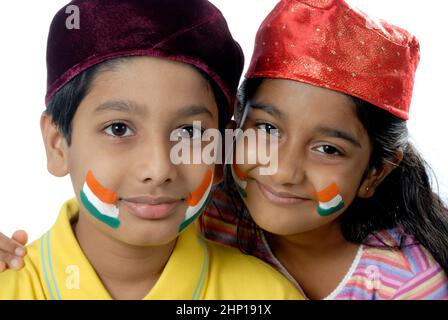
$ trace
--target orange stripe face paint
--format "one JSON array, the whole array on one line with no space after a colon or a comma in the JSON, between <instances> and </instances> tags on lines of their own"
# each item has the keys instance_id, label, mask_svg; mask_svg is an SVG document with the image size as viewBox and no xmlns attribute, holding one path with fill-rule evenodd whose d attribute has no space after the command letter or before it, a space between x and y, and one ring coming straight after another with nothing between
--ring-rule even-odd
<instances>
[{"instance_id":1,"label":"orange stripe face paint","mask_svg":"<svg viewBox=\"0 0 448 320\"><path fill-rule=\"evenodd\" d=\"M210 198L211 189L213 182L213 171L209 169L206 173L198 188L191 193L186 200L188 207L186 211L184 220L179 227L179 232L183 231L190 224L202 213Z\"/></svg>"},{"instance_id":2,"label":"orange stripe face paint","mask_svg":"<svg viewBox=\"0 0 448 320\"><path fill-rule=\"evenodd\" d=\"M84 185L80 193L81 202L82 202L87 211L100 221L113 228L118 228L120 224L119 215L119 210L116 205L117 199L116 193L108 189L99 183L93 175L92 171L88 171Z\"/></svg>"},{"instance_id":3,"label":"orange stripe face paint","mask_svg":"<svg viewBox=\"0 0 448 320\"><path fill-rule=\"evenodd\" d=\"M241 170L234 162L231 166L232 175L239 193L243 198L247 198L247 194L246 190L247 186L247 181L248 175Z\"/></svg>"},{"instance_id":4,"label":"orange stripe face paint","mask_svg":"<svg viewBox=\"0 0 448 320\"><path fill-rule=\"evenodd\" d=\"M316 193L316 195L319 202L318 204L317 211L320 216L329 216L333 214L342 209L345 205L341 195L338 187L336 183L333 183L323 190Z\"/></svg>"},{"instance_id":5,"label":"orange stripe face paint","mask_svg":"<svg viewBox=\"0 0 448 320\"><path fill-rule=\"evenodd\" d=\"M117 200L117 198L116 193L104 187L97 181L93 175L92 171L89 170L87 174L86 181L89 187L96 196L103 202L109 204L115 204Z\"/></svg>"}]
</instances>

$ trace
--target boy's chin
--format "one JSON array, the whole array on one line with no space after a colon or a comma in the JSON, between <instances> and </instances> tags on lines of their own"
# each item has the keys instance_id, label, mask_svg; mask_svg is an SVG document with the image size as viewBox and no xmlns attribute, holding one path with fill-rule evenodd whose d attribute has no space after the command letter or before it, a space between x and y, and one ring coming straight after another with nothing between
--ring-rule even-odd
<instances>
[{"instance_id":1,"label":"boy's chin","mask_svg":"<svg viewBox=\"0 0 448 320\"><path fill-rule=\"evenodd\" d=\"M109 234L116 239L126 244L134 246L148 247L155 246L162 246L170 243L176 240L179 234L178 229L173 226L161 226L156 224L155 226L149 226L145 223L146 226L138 225L140 226L135 226L128 224L127 225L123 224L117 229L109 230L113 232Z\"/></svg>"},{"instance_id":2,"label":"boy's chin","mask_svg":"<svg viewBox=\"0 0 448 320\"><path fill-rule=\"evenodd\" d=\"M166 221L145 221L141 222L131 221L121 221L119 228L112 228L99 221L94 220L93 222L98 230L110 238L117 240L127 245L142 247L161 246L168 244L175 240L179 234L177 226L170 222Z\"/></svg>"}]
</instances>

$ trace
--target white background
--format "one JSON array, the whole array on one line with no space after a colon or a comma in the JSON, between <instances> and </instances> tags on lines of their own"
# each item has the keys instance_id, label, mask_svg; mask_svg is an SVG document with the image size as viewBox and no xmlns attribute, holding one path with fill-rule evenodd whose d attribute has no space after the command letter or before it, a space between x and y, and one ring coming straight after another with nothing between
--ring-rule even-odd
<instances>
[{"instance_id":1,"label":"white background","mask_svg":"<svg viewBox=\"0 0 448 320\"><path fill-rule=\"evenodd\" d=\"M66 0L29 1L5 1L0 3L0 83L2 120L0 126L3 131L0 138L0 195L1 199L0 214L0 231L8 235L18 228L28 230L32 241L52 226L63 202L74 195L69 178L56 178L47 173L45 154L39 127L39 117L44 108L44 99L46 83L45 57L47 33L52 18L58 9L65 5ZM444 199L448 199L448 147L446 142L448 109L446 81L448 69L447 55L448 43L446 15L448 11L448 2L443 0L428 0L424 1L410 0L348 0L353 4L369 14L382 18L407 29L420 39L422 57L416 80L409 124L412 137L417 146L434 169ZM260 23L278 1L272 0L211 0L220 9L227 19L232 33L242 46L246 56L246 67L251 55L255 34Z\"/></svg>"}]
</instances>

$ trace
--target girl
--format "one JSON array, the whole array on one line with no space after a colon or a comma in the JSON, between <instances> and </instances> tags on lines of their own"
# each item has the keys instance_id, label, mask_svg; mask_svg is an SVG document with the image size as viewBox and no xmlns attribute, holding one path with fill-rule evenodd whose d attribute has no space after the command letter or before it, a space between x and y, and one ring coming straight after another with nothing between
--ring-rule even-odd
<instances>
[{"instance_id":1,"label":"girl","mask_svg":"<svg viewBox=\"0 0 448 320\"><path fill-rule=\"evenodd\" d=\"M448 299L448 211L438 196L432 192L427 165L409 141L406 127L415 72L419 59L419 46L417 40L407 32L384 22L376 23L342 1L285 0L280 2L263 23L257 35L255 52L246 79L240 90L240 107L236 116L245 130L256 129L277 137L279 160L277 173L269 176L260 174L260 165L236 165L228 171L224 191L228 196L216 194L214 198L215 208L211 207L202 219L204 232L211 239L235 245L235 238L242 249L267 261L284 274L310 299ZM225 206L233 202L238 220ZM243 204L233 200L238 193L242 194ZM251 145L237 144L237 148L250 149Z\"/></svg>"}]
</instances>

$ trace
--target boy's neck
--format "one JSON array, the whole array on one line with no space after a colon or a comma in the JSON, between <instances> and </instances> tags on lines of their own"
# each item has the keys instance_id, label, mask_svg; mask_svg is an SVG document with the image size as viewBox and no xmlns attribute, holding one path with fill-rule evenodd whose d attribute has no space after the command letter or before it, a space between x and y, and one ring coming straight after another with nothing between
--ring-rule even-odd
<instances>
[{"instance_id":1,"label":"boy's neck","mask_svg":"<svg viewBox=\"0 0 448 320\"><path fill-rule=\"evenodd\" d=\"M74 226L74 231L77 239L84 253L98 275L109 294L115 299L142 299L148 294L159 278L176 244L176 240L164 245L151 247L135 246L121 242L101 232L86 219L84 214L80 214L77 222Z\"/></svg>"}]
</instances>

